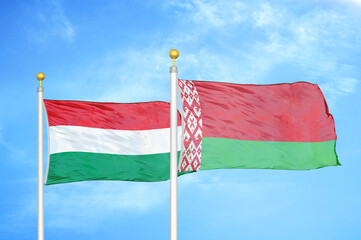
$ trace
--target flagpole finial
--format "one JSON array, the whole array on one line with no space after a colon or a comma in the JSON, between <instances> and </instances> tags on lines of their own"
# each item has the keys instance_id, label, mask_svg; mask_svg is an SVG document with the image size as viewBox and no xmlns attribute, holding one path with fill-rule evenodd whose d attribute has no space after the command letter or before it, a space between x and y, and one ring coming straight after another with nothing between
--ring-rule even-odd
<instances>
[{"instance_id":1,"label":"flagpole finial","mask_svg":"<svg viewBox=\"0 0 361 240\"><path fill-rule=\"evenodd\" d=\"M174 49L172 49L171 51L170 49L169 55L171 59L172 57L173 61L173 66L175 66L175 59L178 58L179 54L178 50Z\"/></svg>"},{"instance_id":2,"label":"flagpole finial","mask_svg":"<svg viewBox=\"0 0 361 240\"><path fill-rule=\"evenodd\" d=\"M42 82L45 78L45 74L41 72L39 72L36 76L36 77L40 82L40 88L42 83Z\"/></svg>"}]
</instances>

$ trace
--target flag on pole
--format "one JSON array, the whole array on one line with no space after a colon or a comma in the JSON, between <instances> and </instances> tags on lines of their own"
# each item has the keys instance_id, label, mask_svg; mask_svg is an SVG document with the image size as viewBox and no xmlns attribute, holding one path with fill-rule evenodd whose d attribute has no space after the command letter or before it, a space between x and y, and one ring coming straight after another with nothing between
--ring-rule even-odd
<instances>
[{"instance_id":1,"label":"flag on pole","mask_svg":"<svg viewBox=\"0 0 361 240\"><path fill-rule=\"evenodd\" d=\"M215 169L237 169L241 168L256 169L276 169L305 170L340 165L335 149L336 139L334 120L328 109L327 104L319 87L315 84L300 82L289 84L261 85L249 85L214 82L178 80L183 114L184 139L179 167L180 171L189 171Z\"/></svg>"},{"instance_id":2,"label":"flag on pole","mask_svg":"<svg viewBox=\"0 0 361 240\"><path fill-rule=\"evenodd\" d=\"M72 101L44 100L48 122L48 144L49 158L46 185L87 180L116 180L139 181L160 181L169 179L170 173L170 104L166 102L156 102L134 103L128 104ZM180 115L178 112L178 136L181 137L181 126Z\"/></svg>"}]
</instances>

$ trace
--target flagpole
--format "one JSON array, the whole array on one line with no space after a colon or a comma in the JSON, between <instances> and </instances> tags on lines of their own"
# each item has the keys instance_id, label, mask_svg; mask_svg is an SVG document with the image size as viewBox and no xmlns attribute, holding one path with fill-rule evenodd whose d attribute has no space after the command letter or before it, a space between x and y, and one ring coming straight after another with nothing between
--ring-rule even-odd
<instances>
[{"instance_id":1,"label":"flagpole","mask_svg":"<svg viewBox=\"0 0 361 240\"><path fill-rule=\"evenodd\" d=\"M170 67L171 94L170 102L170 240L177 240L178 235L177 232L177 219L178 221L177 214L177 173L178 175L177 168L177 77L178 69L175 65L175 59L179 56L179 52L175 49L169 51L169 55L173 60L173 66Z\"/></svg>"},{"instance_id":2,"label":"flagpole","mask_svg":"<svg viewBox=\"0 0 361 240\"><path fill-rule=\"evenodd\" d=\"M38 97L38 240L44 240L44 187L43 178L44 180L43 171L43 165L44 161L43 150L43 94L44 90L42 86L41 87L42 81L43 79L44 81L45 75L41 72L39 72L36 77L40 81L40 85L37 89Z\"/></svg>"}]
</instances>

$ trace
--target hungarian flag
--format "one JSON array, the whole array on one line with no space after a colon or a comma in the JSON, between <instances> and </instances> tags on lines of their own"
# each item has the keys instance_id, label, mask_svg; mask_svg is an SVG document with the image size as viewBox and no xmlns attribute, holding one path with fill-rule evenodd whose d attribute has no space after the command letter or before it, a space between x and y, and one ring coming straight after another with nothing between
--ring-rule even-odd
<instances>
[{"instance_id":1,"label":"hungarian flag","mask_svg":"<svg viewBox=\"0 0 361 240\"><path fill-rule=\"evenodd\" d=\"M127 104L72 101L44 100L48 120L49 158L46 185L87 180L117 180L140 181L160 181L169 179L170 171L170 104L165 102L151 102ZM178 115L178 136L181 137L181 122L180 115Z\"/></svg>"},{"instance_id":2,"label":"hungarian flag","mask_svg":"<svg viewBox=\"0 0 361 240\"><path fill-rule=\"evenodd\" d=\"M198 81L178 80L179 89L182 102L184 137L179 168L180 172L187 171L218 169L276 169L305 170L340 165L335 149L336 139L334 120L328 109L327 104L319 87L315 84L300 82L289 84L261 85L251 85Z\"/></svg>"}]
</instances>

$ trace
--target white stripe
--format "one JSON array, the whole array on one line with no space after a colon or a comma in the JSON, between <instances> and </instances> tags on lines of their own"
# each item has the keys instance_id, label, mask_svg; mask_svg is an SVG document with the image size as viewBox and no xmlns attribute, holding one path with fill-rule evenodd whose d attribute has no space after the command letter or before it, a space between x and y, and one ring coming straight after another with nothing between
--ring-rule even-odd
<instances>
[{"instance_id":1,"label":"white stripe","mask_svg":"<svg viewBox=\"0 0 361 240\"><path fill-rule=\"evenodd\" d=\"M84 152L103 153L127 155L142 155L162 153L166 153L170 152L170 129L168 128L161 129L143 130L134 131L126 130L117 130L93 128L76 126L51 126L49 129L49 137L50 141L49 150L49 154L64 152ZM178 143L180 142L182 127L178 125ZM179 144L178 151L181 149Z\"/></svg>"}]
</instances>

